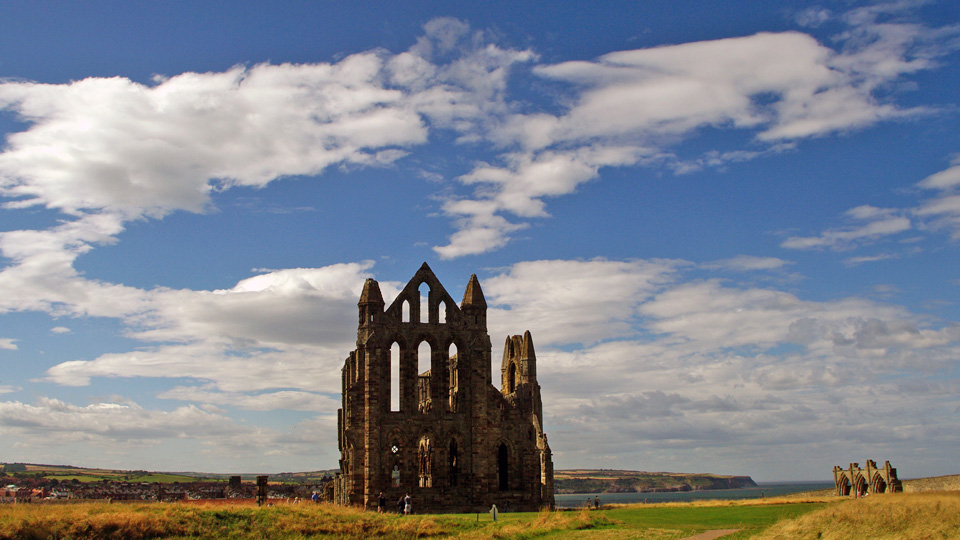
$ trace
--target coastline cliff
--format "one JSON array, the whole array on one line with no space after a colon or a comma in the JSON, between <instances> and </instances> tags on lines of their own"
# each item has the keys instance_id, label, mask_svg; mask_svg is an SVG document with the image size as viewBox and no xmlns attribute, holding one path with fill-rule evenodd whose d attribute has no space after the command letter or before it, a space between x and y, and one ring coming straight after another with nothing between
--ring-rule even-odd
<instances>
[{"instance_id":1,"label":"coastline cliff","mask_svg":"<svg viewBox=\"0 0 960 540\"><path fill-rule=\"evenodd\" d=\"M631 493L678 492L708 490L734 489L757 486L750 476L730 476L726 475L631 471L617 470L589 470L578 469L555 471L555 492L559 494L570 493Z\"/></svg>"}]
</instances>

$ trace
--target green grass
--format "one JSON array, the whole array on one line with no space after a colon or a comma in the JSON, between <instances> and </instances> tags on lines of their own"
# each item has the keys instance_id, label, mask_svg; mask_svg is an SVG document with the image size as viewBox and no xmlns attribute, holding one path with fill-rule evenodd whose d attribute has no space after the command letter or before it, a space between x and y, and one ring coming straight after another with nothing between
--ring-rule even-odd
<instances>
[{"instance_id":1,"label":"green grass","mask_svg":"<svg viewBox=\"0 0 960 540\"><path fill-rule=\"evenodd\" d=\"M741 532L724 538L730 540L743 539L783 519L789 519L823 507L827 503L797 503L793 504L717 506L703 506L695 504L636 506L607 510L605 516L616 524L605 528L640 531L651 529L678 531L678 536L664 536L664 538L680 538L713 529L741 529Z\"/></svg>"}]
</instances>

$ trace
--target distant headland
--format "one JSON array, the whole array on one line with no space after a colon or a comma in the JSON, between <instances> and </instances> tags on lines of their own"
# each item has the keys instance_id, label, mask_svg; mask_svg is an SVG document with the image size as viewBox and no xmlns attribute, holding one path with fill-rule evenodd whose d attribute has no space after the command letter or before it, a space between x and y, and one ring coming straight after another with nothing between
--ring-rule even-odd
<instances>
[{"instance_id":1,"label":"distant headland","mask_svg":"<svg viewBox=\"0 0 960 540\"><path fill-rule=\"evenodd\" d=\"M586 469L555 470L555 492L560 494L569 493L625 493L638 492L643 493L696 491L705 490L734 489L757 486L750 476L731 476L702 473L698 474L601 469L597 470Z\"/></svg>"}]
</instances>

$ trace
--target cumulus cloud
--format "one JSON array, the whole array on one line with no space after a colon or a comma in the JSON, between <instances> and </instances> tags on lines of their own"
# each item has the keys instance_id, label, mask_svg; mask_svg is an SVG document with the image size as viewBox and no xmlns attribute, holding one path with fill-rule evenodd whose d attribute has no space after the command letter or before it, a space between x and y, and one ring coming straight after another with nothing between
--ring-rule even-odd
<instances>
[{"instance_id":1,"label":"cumulus cloud","mask_svg":"<svg viewBox=\"0 0 960 540\"><path fill-rule=\"evenodd\" d=\"M321 268L280 270L243 280L231 289L206 291L160 289L146 293L148 300L141 311L124 314L133 338L162 344L129 352L104 354L92 360L78 360L61 363L47 370L47 379L62 385L75 386L89 385L91 377L184 377L213 382L217 389L228 392L252 392L280 388L302 388L312 391L335 391L339 386L338 365L352 347L356 302L373 263L344 263ZM387 298L397 295L396 284L385 282L381 286Z\"/></svg>"},{"instance_id":2,"label":"cumulus cloud","mask_svg":"<svg viewBox=\"0 0 960 540\"><path fill-rule=\"evenodd\" d=\"M900 307L853 298L824 302L805 301L792 294L770 289L725 287L715 280L682 284L665 291L639 308L640 313L648 316L648 328L673 340L681 347L691 346L703 350L720 350L744 347L755 353L787 343L802 346L808 354L820 358L834 358L838 355L855 359L872 358L883 354L887 363L907 366L910 350L947 346L958 337L958 328L949 326L939 329L924 328L919 318Z\"/></svg>"},{"instance_id":3,"label":"cumulus cloud","mask_svg":"<svg viewBox=\"0 0 960 540\"><path fill-rule=\"evenodd\" d=\"M485 280L483 286L490 308L488 318L491 322L491 333L495 336L531 330L540 344L588 343L633 334L637 306L675 278L676 271L686 263L679 261L656 260L646 261L615 261L596 259L588 261L543 260L515 264L506 272Z\"/></svg>"},{"instance_id":4,"label":"cumulus cloud","mask_svg":"<svg viewBox=\"0 0 960 540\"><path fill-rule=\"evenodd\" d=\"M262 65L235 68L221 73L184 73L148 86L124 78L88 79L60 85L13 82L0 83L0 107L16 111L32 128L9 136L7 148L0 156L0 194L17 199L7 206L41 205L74 214L84 211L112 211L130 218L142 215L160 216L175 210L202 211L212 190L238 185L260 187L282 175L314 175L335 164L383 165L404 155L402 148L424 142L427 131L419 116L403 102L403 92L384 87L380 79L385 60L373 52L349 56L336 64Z\"/></svg>"},{"instance_id":5,"label":"cumulus cloud","mask_svg":"<svg viewBox=\"0 0 960 540\"><path fill-rule=\"evenodd\" d=\"M17 339L9 338L0 338L0 350L16 350L19 348L16 344Z\"/></svg>"}]
</instances>

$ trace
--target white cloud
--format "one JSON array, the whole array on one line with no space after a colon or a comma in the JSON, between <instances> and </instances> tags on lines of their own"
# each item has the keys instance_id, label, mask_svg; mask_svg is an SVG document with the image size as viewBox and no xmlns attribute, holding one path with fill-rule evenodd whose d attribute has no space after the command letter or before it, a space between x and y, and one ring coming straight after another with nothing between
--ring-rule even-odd
<instances>
[{"instance_id":1,"label":"white cloud","mask_svg":"<svg viewBox=\"0 0 960 540\"><path fill-rule=\"evenodd\" d=\"M46 380L66 386L87 386L93 377L120 378L156 378L193 379L214 384L218 389L229 392L252 392L280 388L300 388L311 391L336 391L339 387L339 366L351 348L348 333L338 347L306 347L286 346L273 349L233 347L205 342L186 345L169 345L122 353L104 354L92 360L79 360L64 362L50 368L46 371Z\"/></svg>"},{"instance_id":2,"label":"white cloud","mask_svg":"<svg viewBox=\"0 0 960 540\"><path fill-rule=\"evenodd\" d=\"M848 258L843 261L844 265L849 267L871 262L875 262L897 258L897 256L889 253L880 254L871 256L866 256L852 257Z\"/></svg>"},{"instance_id":3,"label":"white cloud","mask_svg":"<svg viewBox=\"0 0 960 540\"><path fill-rule=\"evenodd\" d=\"M93 360L78 360L61 363L47 370L47 379L60 384L74 386L90 384L90 377L183 377L213 382L217 389L228 392L250 392L279 388L301 388L311 391L335 391L339 386L338 366L352 347L355 333L356 303L372 262L333 265L321 268L280 270L246 279L229 290L201 291L159 289L145 294L149 301L140 312L125 314L125 320L130 326L130 337L164 344L131 352L104 354ZM396 284L381 283L384 295L388 298L397 295Z\"/></svg>"},{"instance_id":4,"label":"white cloud","mask_svg":"<svg viewBox=\"0 0 960 540\"><path fill-rule=\"evenodd\" d=\"M917 185L924 188L945 190L955 188L960 188L960 163L952 167L934 174L926 178Z\"/></svg>"},{"instance_id":5,"label":"white cloud","mask_svg":"<svg viewBox=\"0 0 960 540\"><path fill-rule=\"evenodd\" d=\"M143 215L160 216L174 210L201 211L207 203L209 191L234 185L261 186L282 175L313 175L336 163L379 165L403 156L394 150L426 141L426 130L419 116L404 104L404 93L383 87L381 77L384 60L374 52L349 56L336 64L262 65L235 68L221 73L183 73L148 87L123 78L88 79L60 85L13 82L0 83L0 107L15 110L32 127L8 137L8 146L0 156L0 194L21 199L9 204L18 207L37 204L67 212L108 211L123 214L127 219Z\"/></svg>"},{"instance_id":6,"label":"white cloud","mask_svg":"<svg viewBox=\"0 0 960 540\"><path fill-rule=\"evenodd\" d=\"M309 392L297 391L283 391L252 394L221 392L205 387L187 387L179 386L158 394L157 398L235 407L246 410L267 411L273 410L330 411L336 410L340 404L339 400L326 396Z\"/></svg>"},{"instance_id":7,"label":"white cloud","mask_svg":"<svg viewBox=\"0 0 960 540\"><path fill-rule=\"evenodd\" d=\"M68 328L63 326L59 326L51 328L50 332L56 334L64 334L73 332Z\"/></svg>"},{"instance_id":8,"label":"white cloud","mask_svg":"<svg viewBox=\"0 0 960 540\"><path fill-rule=\"evenodd\" d=\"M789 237L780 246L789 249L812 249L819 248L848 249L861 242L874 241L883 237L897 234L910 230L913 226L910 219L891 209L883 209L865 205L851 209L846 213L847 217L866 224L840 229L831 229L813 237Z\"/></svg>"},{"instance_id":9,"label":"white cloud","mask_svg":"<svg viewBox=\"0 0 960 540\"><path fill-rule=\"evenodd\" d=\"M867 204L853 208L844 213L847 219L863 224L827 230L816 236L801 236L789 237L780 246L789 249L811 249L830 248L836 250L852 249L866 243L871 243L909 231L917 230L922 232L945 230L949 231L953 240L960 240L960 166L955 164L951 167L931 175L916 184L917 187L935 192L934 196L924 201L918 206L896 209L878 208ZM851 257L844 260L845 265L850 266L900 257L895 253L882 253L877 255Z\"/></svg>"},{"instance_id":10,"label":"white cloud","mask_svg":"<svg viewBox=\"0 0 960 540\"><path fill-rule=\"evenodd\" d=\"M498 338L531 330L538 344L593 343L601 340L633 334L637 305L674 279L677 269L686 263L679 261L612 261L597 259L588 261L545 260L519 263L512 266L509 271L485 280L483 286L490 308L488 317L492 336Z\"/></svg>"},{"instance_id":11,"label":"white cloud","mask_svg":"<svg viewBox=\"0 0 960 540\"><path fill-rule=\"evenodd\" d=\"M72 405L56 399L40 398L35 406L19 402L0 402L0 428L7 432L39 433L65 440L87 439L116 441L173 438L199 438L247 433L252 430L237 425L224 416L206 411L191 405L177 408L172 411L147 410L132 402L113 403L105 402L82 406Z\"/></svg>"},{"instance_id":12,"label":"white cloud","mask_svg":"<svg viewBox=\"0 0 960 540\"><path fill-rule=\"evenodd\" d=\"M285 431L249 426L236 422L213 406L186 405L169 410L148 409L122 398L81 406L41 396L33 405L16 401L0 402L0 434L8 443L8 454L20 460L75 463L77 459L83 459L86 465L112 467L120 460L130 468L145 468L165 470L205 470L210 472L271 471L290 470L292 458L305 470L323 463L331 463L335 461L330 442L336 424L334 415L323 415L297 423ZM278 398L289 403L295 402L280 396L266 396L265 400Z\"/></svg>"},{"instance_id":13,"label":"white cloud","mask_svg":"<svg viewBox=\"0 0 960 540\"><path fill-rule=\"evenodd\" d=\"M109 214L89 214L44 231L24 230L0 232L0 254L14 262L0 271L0 313L17 310L33 310L76 316L84 315L118 317L144 309L146 300L144 292L130 287L82 278L73 266L76 257L93 249L93 245L112 243L115 235L122 231L122 217Z\"/></svg>"},{"instance_id":14,"label":"white cloud","mask_svg":"<svg viewBox=\"0 0 960 540\"><path fill-rule=\"evenodd\" d=\"M16 350L19 348L16 344L17 339L9 338L0 338L0 350Z\"/></svg>"},{"instance_id":15,"label":"white cloud","mask_svg":"<svg viewBox=\"0 0 960 540\"><path fill-rule=\"evenodd\" d=\"M917 318L902 308L854 298L825 302L804 301L789 293L768 289L740 289L721 286L718 281L686 283L667 290L639 308L640 313L649 317L646 327L673 340L680 346L713 351L742 347L759 352L786 343L803 346L809 354L819 357L843 356L853 358L872 358L879 354L887 355L885 361L906 365L910 350L944 346L957 338L958 328L925 329Z\"/></svg>"},{"instance_id":16,"label":"white cloud","mask_svg":"<svg viewBox=\"0 0 960 540\"><path fill-rule=\"evenodd\" d=\"M353 312L365 279L372 276L368 271L374 263L368 261L363 263L347 263L318 268L280 270L243 280L231 289L210 291L174 290L162 289L152 292L149 309L131 320L142 327L132 334L141 339L156 341L184 341L203 339L218 342L241 342L257 346L288 345L312 345L342 342L349 335L353 317L344 317L345 313Z\"/></svg>"},{"instance_id":17,"label":"white cloud","mask_svg":"<svg viewBox=\"0 0 960 540\"><path fill-rule=\"evenodd\" d=\"M683 134L701 126L729 123L737 127L761 127L760 139L775 139L805 137L874 122L892 112L891 108L873 103L868 90L859 88L856 80L831 66L835 53L806 35L798 33L760 34L752 36L612 53L603 56L596 62L569 62L537 69L541 75L588 86L577 105L561 119L553 141L628 135L648 138ZM762 105L755 99L761 95L776 96L771 104Z\"/></svg>"},{"instance_id":18,"label":"white cloud","mask_svg":"<svg viewBox=\"0 0 960 540\"><path fill-rule=\"evenodd\" d=\"M946 229L951 231L952 240L960 240L960 164L954 163L954 166L925 178L917 186L930 190L937 190L936 196L926 201L919 207L914 210L915 214L926 219L933 219L929 226L934 229Z\"/></svg>"},{"instance_id":19,"label":"white cloud","mask_svg":"<svg viewBox=\"0 0 960 540\"><path fill-rule=\"evenodd\" d=\"M791 264L792 262L773 257L761 257L755 256L741 255L731 258L704 264L702 267L708 269L714 269L734 271L752 271L775 270Z\"/></svg>"},{"instance_id":20,"label":"white cloud","mask_svg":"<svg viewBox=\"0 0 960 540\"><path fill-rule=\"evenodd\" d=\"M547 429L560 460L578 461L602 455L610 463L627 466L648 453L673 448L680 469L693 458L742 469L742 454L749 451L756 468L777 467L784 447L796 448L815 440L832 455L840 455L851 440L884 442L890 454L909 453L917 435L949 445L960 440L960 433L927 428L932 422L949 424L959 403L952 391L957 381L942 378L960 352L960 326L926 320L899 306L852 298L815 302L776 289L724 286L720 281L686 282L680 267L650 295L624 295L632 305L634 334L622 338L610 333L599 343L570 348L567 340L538 339L538 330L533 331L538 357L538 375L544 394ZM545 320L557 309L550 290L578 290L575 274L550 278L550 289L531 288L512 305L526 306L521 320ZM588 316L606 309L587 300L581 302ZM561 308L558 325L570 332ZM837 426L838 431L823 432L823 425ZM886 434L880 441L874 431ZM540 274L551 276L546 267Z\"/></svg>"}]
</instances>

